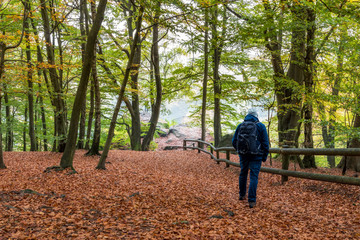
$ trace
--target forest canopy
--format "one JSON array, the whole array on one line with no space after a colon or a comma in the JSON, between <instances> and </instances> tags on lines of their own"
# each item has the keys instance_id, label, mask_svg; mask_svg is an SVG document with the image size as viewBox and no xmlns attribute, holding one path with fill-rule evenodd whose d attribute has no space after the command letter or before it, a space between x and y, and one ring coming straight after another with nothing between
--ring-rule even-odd
<instances>
[{"instance_id":1,"label":"forest canopy","mask_svg":"<svg viewBox=\"0 0 360 240\"><path fill-rule=\"evenodd\" d=\"M191 106L191 125L201 127L202 133L199 138L204 139L207 132L214 136L214 145L218 146L226 133L231 133L242 119L249 107L256 107L269 130L272 147L287 145L306 148L360 148L359 40L360 2L353 0L277 0L239 1L197 0L193 1L177 0L79 0L75 1L59 0L23 0L19 1L7 0L0 3L0 37L1 167L5 167L2 160L2 151L47 151L64 152L60 167L71 167L75 149L86 149L89 155L102 155L98 168L103 168L108 151L116 146L127 149L146 151L156 149L154 138L158 137L157 129L161 126L160 114L168 112L167 106L171 103L185 99ZM360 160L356 157L350 157L346 166L360 172ZM307 156L302 160L305 167L316 167L314 156ZM330 167L336 166L340 161L329 155L327 162ZM148 115L146 119L142 117L144 113Z\"/></svg>"}]
</instances>

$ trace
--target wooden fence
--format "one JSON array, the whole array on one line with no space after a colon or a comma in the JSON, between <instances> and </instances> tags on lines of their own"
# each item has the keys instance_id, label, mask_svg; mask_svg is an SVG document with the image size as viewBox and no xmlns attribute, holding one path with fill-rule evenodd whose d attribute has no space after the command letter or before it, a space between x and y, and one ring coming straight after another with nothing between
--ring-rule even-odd
<instances>
[{"instance_id":1,"label":"wooden fence","mask_svg":"<svg viewBox=\"0 0 360 240\"><path fill-rule=\"evenodd\" d=\"M282 176L282 183L286 181L289 176L294 177L314 180L330 182L360 186L360 178L343 176L329 175L314 173L296 171L292 171L288 170L289 163L289 159L290 155L328 155L351 156L360 156L360 148L349 148L327 149L311 149L289 148L270 148L270 153L277 153L282 155L283 164L282 165L282 169L271 168L267 167L261 167L261 171L274 174L278 174ZM201 140L195 139L185 139L183 142L183 146L175 146L175 148L183 148L183 150L194 149L198 151L198 153L203 152L209 154L218 164L221 162L225 162L227 168L231 165L236 167L240 167L240 163L230 161L230 156L231 152L236 153L236 150L232 147L224 147L216 148L211 144L207 142ZM220 158L220 152L226 152L226 159ZM186 144L191 141L193 144L189 146ZM206 150L209 149L210 151Z\"/></svg>"}]
</instances>

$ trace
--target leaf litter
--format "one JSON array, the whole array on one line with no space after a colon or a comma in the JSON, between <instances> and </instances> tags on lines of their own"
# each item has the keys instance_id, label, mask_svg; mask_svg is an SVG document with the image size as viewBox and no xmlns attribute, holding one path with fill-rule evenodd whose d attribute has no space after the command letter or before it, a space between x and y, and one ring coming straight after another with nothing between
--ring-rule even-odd
<instances>
[{"instance_id":1,"label":"leaf litter","mask_svg":"<svg viewBox=\"0 0 360 240\"><path fill-rule=\"evenodd\" d=\"M199 154L195 151L166 151L144 152L113 150L109 152L107 170L95 170L99 157L85 157L85 151L78 150L75 155L74 167L78 173L68 175L66 171L58 172L54 171L44 172L46 168L59 163L62 154L47 152L5 152L4 157L7 169L0 171L0 236L5 239L360 239L360 187L292 178L284 185L279 184L280 176L260 172L257 207L249 209L247 202L238 200L238 181L239 169L235 167L225 168L225 163L217 164L205 154ZM329 174L339 174L340 170L336 169L308 170L325 172ZM231 156L231 161L238 161L236 156Z\"/></svg>"}]
</instances>

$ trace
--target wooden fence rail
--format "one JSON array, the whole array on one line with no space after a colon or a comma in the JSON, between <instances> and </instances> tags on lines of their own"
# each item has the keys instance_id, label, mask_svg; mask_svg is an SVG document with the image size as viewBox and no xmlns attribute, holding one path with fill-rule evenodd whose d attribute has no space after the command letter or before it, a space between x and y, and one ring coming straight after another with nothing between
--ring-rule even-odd
<instances>
[{"instance_id":1,"label":"wooden fence rail","mask_svg":"<svg viewBox=\"0 0 360 240\"><path fill-rule=\"evenodd\" d=\"M287 163L283 163L282 168L284 169L278 169L266 167L261 167L260 171L274 174L278 174L282 176L282 182L287 181L288 176L307 179L330 182L360 186L360 178L343 176L329 175L314 173L305 172L293 171L288 170L288 163L290 155L327 155L350 156L360 156L360 148L348 148L326 149L310 149L288 148L270 148L270 153L277 153L282 155L282 159ZM236 153L236 150L232 147L224 147L216 148L210 143L201 140L195 139L185 139L183 142L183 146L170 146L173 148L183 148L183 150L194 149L198 151L198 153L203 152L208 154L220 165L220 162L225 162L227 168L231 165L236 167L240 167L240 163L230 161L230 152ZM220 158L220 152L226 152L226 159ZM187 145L188 142L193 142L192 146ZM205 150L209 148L210 151ZM214 152L216 153L214 156Z\"/></svg>"}]
</instances>

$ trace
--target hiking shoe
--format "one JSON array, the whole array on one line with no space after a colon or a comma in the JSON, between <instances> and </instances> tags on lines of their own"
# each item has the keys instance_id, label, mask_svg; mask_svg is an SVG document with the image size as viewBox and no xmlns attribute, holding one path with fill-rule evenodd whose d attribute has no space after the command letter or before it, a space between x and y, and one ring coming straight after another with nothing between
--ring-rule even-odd
<instances>
[{"instance_id":1,"label":"hiking shoe","mask_svg":"<svg viewBox=\"0 0 360 240\"><path fill-rule=\"evenodd\" d=\"M254 208L256 206L256 202L249 202L249 206L250 208Z\"/></svg>"},{"instance_id":2,"label":"hiking shoe","mask_svg":"<svg viewBox=\"0 0 360 240\"><path fill-rule=\"evenodd\" d=\"M241 196L240 195L239 200L245 200L245 196Z\"/></svg>"}]
</instances>

